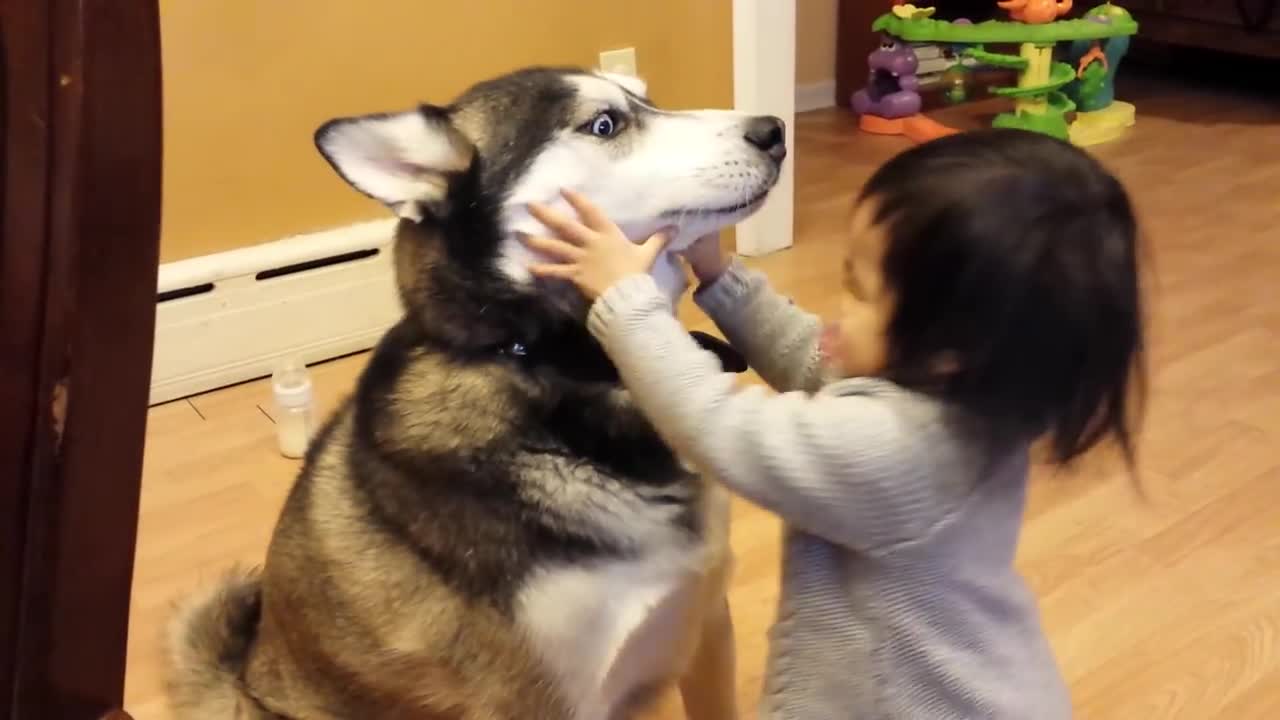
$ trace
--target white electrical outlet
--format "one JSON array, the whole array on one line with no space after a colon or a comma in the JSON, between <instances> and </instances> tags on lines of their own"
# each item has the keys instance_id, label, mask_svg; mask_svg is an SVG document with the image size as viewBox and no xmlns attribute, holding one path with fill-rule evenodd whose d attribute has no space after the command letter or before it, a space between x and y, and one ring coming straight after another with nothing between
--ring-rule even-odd
<instances>
[{"instance_id":1,"label":"white electrical outlet","mask_svg":"<svg viewBox=\"0 0 1280 720\"><path fill-rule=\"evenodd\" d=\"M615 50L601 52L599 56L599 69L605 72L634 76L638 75L637 69L636 52L634 46Z\"/></svg>"}]
</instances>

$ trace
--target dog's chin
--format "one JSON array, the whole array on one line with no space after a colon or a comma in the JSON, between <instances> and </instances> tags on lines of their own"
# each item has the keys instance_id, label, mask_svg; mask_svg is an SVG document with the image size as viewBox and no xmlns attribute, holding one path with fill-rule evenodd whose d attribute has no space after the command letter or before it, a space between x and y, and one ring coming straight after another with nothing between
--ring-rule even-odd
<instances>
[{"instance_id":1,"label":"dog's chin","mask_svg":"<svg viewBox=\"0 0 1280 720\"><path fill-rule=\"evenodd\" d=\"M532 281L532 291L538 295L548 308L576 321L584 321L593 303L588 301L569 281L543 278ZM673 308L677 305L688 287L688 282L681 263L669 253L663 253L656 261L651 273L661 293L669 299Z\"/></svg>"}]
</instances>

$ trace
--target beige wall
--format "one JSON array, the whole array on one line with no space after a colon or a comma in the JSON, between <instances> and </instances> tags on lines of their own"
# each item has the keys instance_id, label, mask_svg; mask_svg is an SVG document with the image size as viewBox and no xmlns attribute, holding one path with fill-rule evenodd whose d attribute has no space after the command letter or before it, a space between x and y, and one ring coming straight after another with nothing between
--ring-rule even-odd
<instances>
[{"instance_id":1,"label":"beige wall","mask_svg":"<svg viewBox=\"0 0 1280 720\"><path fill-rule=\"evenodd\" d=\"M314 151L311 140L314 128L331 116L407 107L419 101L444 102L475 81L527 64L574 64L594 67L600 50L636 46L639 67L656 101L671 107L729 107L732 103L731 0L462 0L160 0L165 81L165 170L162 262L167 262L386 215L382 209L342 183Z\"/></svg>"},{"instance_id":2,"label":"beige wall","mask_svg":"<svg viewBox=\"0 0 1280 720\"><path fill-rule=\"evenodd\" d=\"M800 86L835 80L837 7L839 0L797 0L797 31L796 83ZM843 0L847 2L868 2L873 0ZM888 6L887 0L876 0Z\"/></svg>"}]
</instances>

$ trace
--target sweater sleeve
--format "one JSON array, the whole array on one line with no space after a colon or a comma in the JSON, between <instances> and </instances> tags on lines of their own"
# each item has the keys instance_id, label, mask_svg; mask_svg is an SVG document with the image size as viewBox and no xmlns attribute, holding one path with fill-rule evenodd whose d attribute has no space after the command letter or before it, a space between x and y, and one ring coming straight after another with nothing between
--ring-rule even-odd
<instances>
[{"instance_id":1,"label":"sweater sleeve","mask_svg":"<svg viewBox=\"0 0 1280 720\"><path fill-rule=\"evenodd\" d=\"M695 301L715 322L731 345L744 355L747 362L766 382L779 391L798 390L816 391L822 383L822 367L819 345L821 322L816 316L799 308L772 288L762 273L749 271L736 259L719 279L695 292Z\"/></svg>"},{"instance_id":2,"label":"sweater sleeve","mask_svg":"<svg viewBox=\"0 0 1280 720\"><path fill-rule=\"evenodd\" d=\"M722 373L714 356L702 350L684 331L650 276L636 275L624 279L597 300L588 319L591 328L617 366L634 402L675 450L739 494L782 517L789 525L848 547L870 551L920 536L936 522L943 499L931 485L928 461L907 418L889 402L873 395L831 397L795 392L774 394L761 387L738 389L733 375Z\"/></svg>"}]
</instances>

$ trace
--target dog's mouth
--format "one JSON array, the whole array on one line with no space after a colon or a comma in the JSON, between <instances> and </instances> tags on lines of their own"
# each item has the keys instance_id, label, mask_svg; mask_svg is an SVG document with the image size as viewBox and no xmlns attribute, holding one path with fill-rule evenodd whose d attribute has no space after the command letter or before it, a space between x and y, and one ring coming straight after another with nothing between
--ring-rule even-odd
<instances>
[{"instance_id":1,"label":"dog's mouth","mask_svg":"<svg viewBox=\"0 0 1280 720\"><path fill-rule=\"evenodd\" d=\"M666 211L661 214L665 218L674 218L682 216L699 215L722 215L738 213L744 211L754 209L764 202L772 188L772 183L768 187L746 200L735 204L708 208L704 207L694 207L678 208Z\"/></svg>"}]
</instances>

